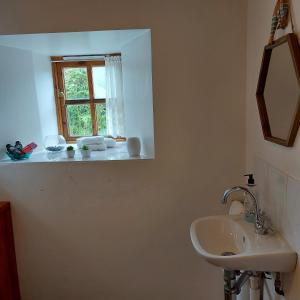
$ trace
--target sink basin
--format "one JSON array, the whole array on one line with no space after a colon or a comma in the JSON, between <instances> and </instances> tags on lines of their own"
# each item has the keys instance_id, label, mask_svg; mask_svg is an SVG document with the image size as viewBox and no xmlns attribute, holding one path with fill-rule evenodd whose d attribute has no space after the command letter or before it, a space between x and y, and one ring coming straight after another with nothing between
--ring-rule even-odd
<instances>
[{"instance_id":1,"label":"sink basin","mask_svg":"<svg viewBox=\"0 0 300 300\"><path fill-rule=\"evenodd\" d=\"M280 235L279 233L275 233L264 235L259 235L255 233L254 224L246 223L242 216L237 216L226 215L222 216L214 216L199 218L193 222L190 229L191 239L194 247L200 256L213 265L218 266L224 269L239 270L265 271L280 272L289 272L293 271L296 265L297 255Z\"/></svg>"}]
</instances>

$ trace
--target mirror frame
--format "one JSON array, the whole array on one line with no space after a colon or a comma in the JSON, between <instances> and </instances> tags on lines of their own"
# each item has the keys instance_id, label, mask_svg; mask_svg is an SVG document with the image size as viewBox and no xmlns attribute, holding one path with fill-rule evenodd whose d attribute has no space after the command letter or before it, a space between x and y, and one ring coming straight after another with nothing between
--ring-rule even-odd
<instances>
[{"instance_id":1,"label":"mirror frame","mask_svg":"<svg viewBox=\"0 0 300 300\"><path fill-rule=\"evenodd\" d=\"M263 56L259 77L256 94L257 102L264 138L265 140L288 147L292 147L294 143L298 130L300 122L300 95L298 101L297 108L293 117L293 118L287 139L277 138L279 137L272 136L270 124L267 112L266 105L264 97L264 93L266 81L268 73L272 52L273 49L285 43L288 43L297 79L299 86L299 92L300 90L300 49L297 36L293 32L280 38L273 43L265 46Z\"/></svg>"}]
</instances>

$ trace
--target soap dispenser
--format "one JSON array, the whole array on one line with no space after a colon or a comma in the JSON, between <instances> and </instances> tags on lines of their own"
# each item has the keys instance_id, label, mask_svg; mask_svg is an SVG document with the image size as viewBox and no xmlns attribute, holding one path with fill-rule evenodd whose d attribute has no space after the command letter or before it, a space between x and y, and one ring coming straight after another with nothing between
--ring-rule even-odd
<instances>
[{"instance_id":1,"label":"soap dispenser","mask_svg":"<svg viewBox=\"0 0 300 300\"><path fill-rule=\"evenodd\" d=\"M253 200L248 193L244 193L244 200L245 216L245 220L250 223L254 223L255 221L255 203L254 205ZM256 198L256 186L253 174L246 174L245 177L248 177L246 187Z\"/></svg>"}]
</instances>

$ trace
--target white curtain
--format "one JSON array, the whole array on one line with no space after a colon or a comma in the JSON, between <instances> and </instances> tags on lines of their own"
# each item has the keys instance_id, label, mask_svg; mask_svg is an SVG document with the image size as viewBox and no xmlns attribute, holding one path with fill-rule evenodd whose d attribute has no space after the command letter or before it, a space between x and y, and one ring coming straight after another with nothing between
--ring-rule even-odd
<instances>
[{"instance_id":1,"label":"white curtain","mask_svg":"<svg viewBox=\"0 0 300 300\"><path fill-rule=\"evenodd\" d=\"M121 56L111 56L105 58L106 82L106 111L107 133L108 135L112 135L114 137L121 136L125 137L125 128L124 121L125 123L124 110L123 90L122 69Z\"/></svg>"}]
</instances>

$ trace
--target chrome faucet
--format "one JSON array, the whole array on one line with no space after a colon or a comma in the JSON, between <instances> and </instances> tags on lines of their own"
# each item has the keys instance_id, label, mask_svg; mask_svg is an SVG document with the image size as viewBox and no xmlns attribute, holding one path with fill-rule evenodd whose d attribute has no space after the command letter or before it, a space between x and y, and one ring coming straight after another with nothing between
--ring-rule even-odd
<instances>
[{"instance_id":1,"label":"chrome faucet","mask_svg":"<svg viewBox=\"0 0 300 300\"><path fill-rule=\"evenodd\" d=\"M263 235L267 233L269 228L266 225L266 217L265 215L259 208L258 202L254 195L246 188L241 186L235 186L225 191L223 197L221 198L221 202L222 204L226 204L230 194L235 192L242 191L248 194L252 199L254 204L255 224L255 230L257 234Z\"/></svg>"}]
</instances>

